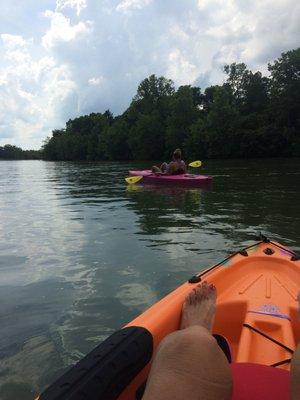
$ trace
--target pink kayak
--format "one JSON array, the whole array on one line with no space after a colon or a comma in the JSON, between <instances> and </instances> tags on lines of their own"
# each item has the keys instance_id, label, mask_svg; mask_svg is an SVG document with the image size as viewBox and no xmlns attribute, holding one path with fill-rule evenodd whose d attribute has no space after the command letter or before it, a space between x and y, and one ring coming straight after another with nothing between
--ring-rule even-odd
<instances>
[{"instance_id":1,"label":"pink kayak","mask_svg":"<svg viewBox=\"0 0 300 400\"><path fill-rule=\"evenodd\" d=\"M198 186L209 183L213 180L211 176L199 175L190 174L186 173L187 174L173 175L158 175L154 174L151 170L130 170L129 173L130 176L144 176L140 183L159 184L168 184L181 185L194 186Z\"/></svg>"}]
</instances>

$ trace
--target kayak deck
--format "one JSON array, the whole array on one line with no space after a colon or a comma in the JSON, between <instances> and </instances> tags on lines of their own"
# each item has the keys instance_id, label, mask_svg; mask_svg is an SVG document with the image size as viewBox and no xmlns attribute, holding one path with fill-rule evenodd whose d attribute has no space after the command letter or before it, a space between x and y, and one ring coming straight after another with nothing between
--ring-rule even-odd
<instances>
[{"instance_id":1,"label":"kayak deck","mask_svg":"<svg viewBox=\"0 0 300 400\"><path fill-rule=\"evenodd\" d=\"M143 176L143 178L139 183L163 184L172 184L181 185L198 186L206 183L210 183L212 180L212 176L202 175L191 174L185 173L187 174L171 175L159 175L155 174L150 170L130 170L129 173L130 176Z\"/></svg>"},{"instance_id":2,"label":"kayak deck","mask_svg":"<svg viewBox=\"0 0 300 400\"><path fill-rule=\"evenodd\" d=\"M212 270L202 273L201 280L215 285L217 289L217 308L213 332L223 335L228 339L233 351L233 361L238 362L248 362L271 365L291 357L291 352L254 331L251 327L262 332L285 345L293 351L300 340L300 324L297 313L298 306L297 297L300 286L300 261L291 261L292 255L288 250L280 248L274 243L262 243L251 247L248 251L239 253L228 259ZM194 284L186 283L157 303L143 314L128 325L143 326L150 330L158 340L170 332L179 328L182 303ZM153 320L160 321L160 326L153 326ZM280 368L289 369L289 363L280 366Z\"/></svg>"},{"instance_id":3,"label":"kayak deck","mask_svg":"<svg viewBox=\"0 0 300 400\"><path fill-rule=\"evenodd\" d=\"M297 311L298 307L297 297L300 286L300 257L293 252L277 243L264 240L230 256L221 262L195 276L159 301L120 330L114 333L47 389L38 399L43 400L61 400L67 398L83 398L115 400L135 400L141 398L150 368L153 355L161 340L170 333L179 329L182 305L186 296L195 286L204 281L215 284L217 291L217 305L213 333L223 335L230 344L233 364L230 366L239 373L245 366L245 376L251 368L259 374L266 372L272 385L272 379L278 383L283 375L288 386L288 373L292 354L300 340L300 324ZM282 386L285 397L275 390L277 398L284 399L288 398L288 390ZM247 376L242 380L237 378L237 389L242 388L247 380ZM259 387L255 378L252 383L259 397ZM267 365L277 367L267 369ZM251 384L250 377L247 382Z\"/></svg>"},{"instance_id":4,"label":"kayak deck","mask_svg":"<svg viewBox=\"0 0 300 400\"><path fill-rule=\"evenodd\" d=\"M279 262L271 257L266 259L257 255L253 257L248 257L234 265L229 281L224 271L215 277L214 281L219 291L214 331L219 332L228 337L233 349L235 362L249 362L267 365L273 365L290 358L292 352L263 335L264 334L277 341L293 351L300 339L299 335L300 327L297 318L297 294L300 287L300 280L299 271L295 271L296 267L289 261L283 260ZM281 368L289 369L289 364L282 364Z\"/></svg>"}]
</instances>

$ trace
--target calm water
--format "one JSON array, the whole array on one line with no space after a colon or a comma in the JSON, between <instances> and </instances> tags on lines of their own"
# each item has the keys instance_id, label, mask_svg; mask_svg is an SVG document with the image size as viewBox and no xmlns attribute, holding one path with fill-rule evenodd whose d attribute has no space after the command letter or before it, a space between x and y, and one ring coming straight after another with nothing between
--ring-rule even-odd
<instances>
[{"instance_id":1,"label":"calm water","mask_svg":"<svg viewBox=\"0 0 300 400\"><path fill-rule=\"evenodd\" d=\"M300 250L300 159L259 160L209 161L201 170L214 176L213 186L205 190L197 189L141 187L125 188L124 177L129 168L145 167L145 164L55 163L36 161L0 161L0 400L30 399L108 335L202 268L219 261L231 252L251 243L256 233L261 231L296 250Z\"/></svg>"}]
</instances>

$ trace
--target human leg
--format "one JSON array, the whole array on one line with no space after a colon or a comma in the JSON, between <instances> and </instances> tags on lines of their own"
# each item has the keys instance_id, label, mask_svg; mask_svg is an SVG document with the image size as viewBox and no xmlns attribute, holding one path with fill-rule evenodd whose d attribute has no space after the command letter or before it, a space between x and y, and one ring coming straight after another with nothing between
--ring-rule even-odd
<instances>
[{"instance_id":1,"label":"human leg","mask_svg":"<svg viewBox=\"0 0 300 400\"><path fill-rule=\"evenodd\" d=\"M168 164L165 162L161 164L160 168L163 173L167 171L168 167Z\"/></svg>"},{"instance_id":2,"label":"human leg","mask_svg":"<svg viewBox=\"0 0 300 400\"><path fill-rule=\"evenodd\" d=\"M183 307L181 325L181 329L167 336L160 345L155 356L147 384L143 400L177 400L188 399L215 400L230 399L232 388L232 380L229 365L224 354L211 334L211 330L215 312L216 288L210 287L205 283L193 290L187 297Z\"/></svg>"},{"instance_id":3,"label":"human leg","mask_svg":"<svg viewBox=\"0 0 300 400\"><path fill-rule=\"evenodd\" d=\"M162 173L162 170L158 167L154 165L153 167L152 165L152 172L155 173Z\"/></svg>"}]
</instances>

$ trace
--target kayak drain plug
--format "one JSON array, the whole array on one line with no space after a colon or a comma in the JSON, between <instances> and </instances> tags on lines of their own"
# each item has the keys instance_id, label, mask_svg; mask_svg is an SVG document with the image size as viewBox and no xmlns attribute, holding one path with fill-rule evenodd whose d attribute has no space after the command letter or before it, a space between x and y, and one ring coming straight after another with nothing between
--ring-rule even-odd
<instances>
[{"instance_id":1,"label":"kayak drain plug","mask_svg":"<svg viewBox=\"0 0 300 400\"><path fill-rule=\"evenodd\" d=\"M192 277L187 281L192 284L194 283L197 283L201 281L201 277L196 275Z\"/></svg>"}]
</instances>

